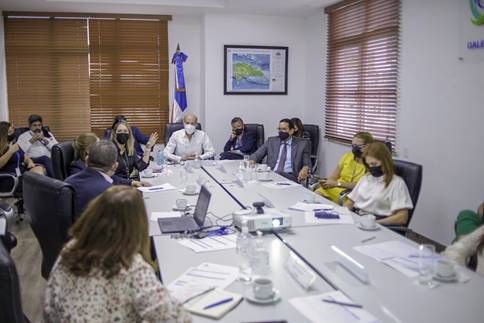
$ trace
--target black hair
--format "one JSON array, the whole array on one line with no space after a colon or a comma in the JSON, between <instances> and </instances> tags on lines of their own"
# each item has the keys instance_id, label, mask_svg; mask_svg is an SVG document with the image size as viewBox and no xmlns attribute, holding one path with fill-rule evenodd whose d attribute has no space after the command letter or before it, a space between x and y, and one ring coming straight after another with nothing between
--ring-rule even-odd
<instances>
[{"instance_id":1,"label":"black hair","mask_svg":"<svg viewBox=\"0 0 484 323\"><path fill-rule=\"evenodd\" d=\"M41 116L39 115L33 114L28 117L28 120L29 126L33 124L35 122L40 121L42 123L43 121Z\"/></svg>"},{"instance_id":2,"label":"black hair","mask_svg":"<svg viewBox=\"0 0 484 323\"><path fill-rule=\"evenodd\" d=\"M231 124L233 124L237 122L240 122L243 126L244 124L243 120L239 117L235 117L231 120Z\"/></svg>"},{"instance_id":3,"label":"black hair","mask_svg":"<svg viewBox=\"0 0 484 323\"><path fill-rule=\"evenodd\" d=\"M111 129L114 129L115 125L120 122L123 121L127 122L127 118L123 115L117 115L116 117L115 115L114 121L112 125Z\"/></svg>"},{"instance_id":4,"label":"black hair","mask_svg":"<svg viewBox=\"0 0 484 323\"><path fill-rule=\"evenodd\" d=\"M295 117L290 120L293 122L294 126L298 128L297 133L294 133L294 136L297 137L303 137L304 132L304 128L302 122L300 118Z\"/></svg>"},{"instance_id":5,"label":"black hair","mask_svg":"<svg viewBox=\"0 0 484 323\"><path fill-rule=\"evenodd\" d=\"M294 129L294 124L292 120L287 118L283 118L285 119L282 119L278 122L281 123L288 123L289 127L289 129Z\"/></svg>"}]
</instances>

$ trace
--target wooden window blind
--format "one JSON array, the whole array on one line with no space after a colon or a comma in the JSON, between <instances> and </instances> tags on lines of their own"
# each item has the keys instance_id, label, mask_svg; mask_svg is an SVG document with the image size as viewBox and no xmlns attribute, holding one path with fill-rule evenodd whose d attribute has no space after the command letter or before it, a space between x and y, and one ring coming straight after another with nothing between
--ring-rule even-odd
<instances>
[{"instance_id":1,"label":"wooden window blind","mask_svg":"<svg viewBox=\"0 0 484 323\"><path fill-rule=\"evenodd\" d=\"M14 18L6 17L5 22L5 38L7 79L9 110L10 121L17 127L28 127L27 119L30 114L41 114L44 120L44 124L49 126L58 140L65 140L72 139L79 134L90 130L88 64L87 19L54 19Z\"/></svg>"},{"instance_id":2,"label":"wooden window blind","mask_svg":"<svg viewBox=\"0 0 484 323\"><path fill-rule=\"evenodd\" d=\"M138 126L143 133L148 134L157 130L163 139L164 124L168 122L169 117L168 96L168 54L167 21L153 20L104 19L89 19L90 66L90 92L91 122L92 130L101 136L104 129L111 126L115 115L122 114L126 116L130 124Z\"/></svg>"},{"instance_id":3,"label":"wooden window blind","mask_svg":"<svg viewBox=\"0 0 484 323\"><path fill-rule=\"evenodd\" d=\"M399 0L346 0L324 9L328 16L328 39L326 89L325 134L327 138L349 142L357 131L369 131L376 139L390 141L395 145L396 141L396 125L398 97L398 71L400 4Z\"/></svg>"}]
</instances>

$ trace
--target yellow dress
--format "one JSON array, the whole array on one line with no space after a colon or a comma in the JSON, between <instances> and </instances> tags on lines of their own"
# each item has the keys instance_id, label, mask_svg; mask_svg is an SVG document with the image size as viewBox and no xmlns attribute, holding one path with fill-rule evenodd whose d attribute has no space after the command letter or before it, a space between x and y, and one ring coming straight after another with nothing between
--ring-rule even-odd
<instances>
[{"instance_id":1,"label":"yellow dress","mask_svg":"<svg viewBox=\"0 0 484 323\"><path fill-rule=\"evenodd\" d=\"M365 165L361 164L356 161L352 152L346 152L341 158L338 163L338 165L341 171L340 176L336 181L345 183L352 182L358 182L361 177L365 174ZM339 194L343 191L347 188L335 187L326 189L322 187L316 190L317 193L331 200L336 203L338 203Z\"/></svg>"}]
</instances>

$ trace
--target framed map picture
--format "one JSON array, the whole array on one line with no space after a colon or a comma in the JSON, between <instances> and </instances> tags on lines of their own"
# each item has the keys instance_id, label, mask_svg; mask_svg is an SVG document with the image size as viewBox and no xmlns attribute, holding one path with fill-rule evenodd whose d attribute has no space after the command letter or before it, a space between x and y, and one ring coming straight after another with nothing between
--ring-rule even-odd
<instances>
[{"instance_id":1,"label":"framed map picture","mask_svg":"<svg viewBox=\"0 0 484 323\"><path fill-rule=\"evenodd\" d=\"M287 95L288 47L260 46L224 45L224 94L228 95L245 94L254 94Z\"/></svg>"}]
</instances>

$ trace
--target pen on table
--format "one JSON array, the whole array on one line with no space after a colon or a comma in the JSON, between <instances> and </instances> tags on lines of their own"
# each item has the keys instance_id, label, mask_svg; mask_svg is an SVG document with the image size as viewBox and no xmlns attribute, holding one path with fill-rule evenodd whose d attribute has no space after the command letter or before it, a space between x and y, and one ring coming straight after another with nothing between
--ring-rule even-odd
<instances>
[{"instance_id":1,"label":"pen on table","mask_svg":"<svg viewBox=\"0 0 484 323\"><path fill-rule=\"evenodd\" d=\"M278 185L284 185L288 186L292 184L284 182L283 182L279 182L275 184Z\"/></svg>"},{"instance_id":2,"label":"pen on table","mask_svg":"<svg viewBox=\"0 0 484 323\"><path fill-rule=\"evenodd\" d=\"M323 302L339 305L343 306L359 308L362 308L363 306L358 304L342 302L333 300L326 299L322 299Z\"/></svg>"},{"instance_id":3,"label":"pen on table","mask_svg":"<svg viewBox=\"0 0 484 323\"><path fill-rule=\"evenodd\" d=\"M233 299L233 297L230 297L214 303L208 305L203 308L204 310L208 309L224 304L232 301Z\"/></svg>"},{"instance_id":4,"label":"pen on table","mask_svg":"<svg viewBox=\"0 0 484 323\"><path fill-rule=\"evenodd\" d=\"M407 257L412 258L426 258L437 259L442 257L438 255L424 255L412 254Z\"/></svg>"},{"instance_id":5,"label":"pen on table","mask_svg":"<svg viewBox=\"0 0 484 323\"><path fill-rule=\"evenodd\" d=\"M372 240L376 238L376 236L371 236L371 237L361 240L361 243L365 243Z\"/></svg>"},{"instance_id":6,"label":"pen on table","mask_svg":"<svg viewBox=\"0 0 484 323\"><path fill-rule=\"evenodd\" d=\"M183 302L181 303L184 304L185 304L194 299L203 295L208 294L206 293L210 292L215 289L215 287L211 287L207 289L190 297Z\"/></svg>"},{"instance_id":7,"label":"pen on table","mask_svg":"<svg viewBox=\"0 0 484 323\"><path fill-rule=\"evenodd\" d=\"M148 188L149 191L161 190L165 189L162 187L154 187L152 188Z\"/></svg>"}]
</instances>

